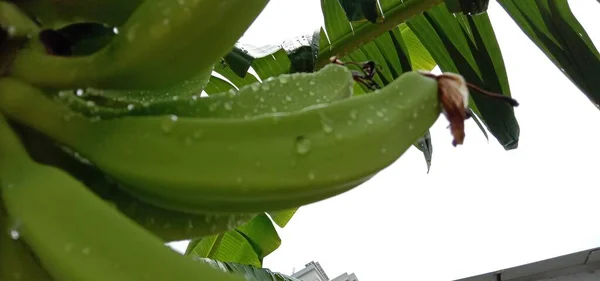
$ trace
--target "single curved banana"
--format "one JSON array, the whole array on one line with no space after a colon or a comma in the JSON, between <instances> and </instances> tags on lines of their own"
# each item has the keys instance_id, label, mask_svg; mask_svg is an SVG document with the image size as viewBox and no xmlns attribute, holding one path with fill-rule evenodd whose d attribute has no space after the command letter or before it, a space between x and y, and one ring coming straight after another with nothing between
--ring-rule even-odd
<instances>
[{"instance_id":1,"label":"single curved banana","mask_svg":"<svg viewBox=\"0 0 600 281\"><path fill-rule=\"evenodd\" d=\"M190 214L165 209L144 202L128 194L118 187L119 184L110 180L102 173L87 163L83 163L70 151L65 151L49 139L26 127L16 124L12 127L20 135L22 144L34 161L61 169L83 183L87 188L119 210L123 214L166 242L185 240L215 235L235 228L251 220L257 214L222 214L218 213Z\"/></svg>"},{"instance_id":2,"label":"single curved banana","mask_svg":"<svg viewBox=\"0 0 600 281\"><path fill-rule=\"evenodd\" d=\"M97 121L77 114L61 104L54 102L37 89L13 78L0 79L0 109L12 118L45 134L78 152L105 173L127 186L128 192L145 201L165 208L186 212L261 212L292 208L325 199L355 187L395 161L437 120L441 111L438 95L437 81L415 72L407 72L384 88L369 95L362 95L289 113L275 113L247 119L243 118L212 119L169 116L139 116Z\"/></svg>"},{"instance_id":3,"label":"single curved banana","mask_svg":"<svg viewBox=\"0 0 600 281\"><path fill-rule=\"evenodd\" d=\"M35 256L30 250L25 243L20 240L19 234L13 227L18 226L19 222L9 218L3 209L2 202L0 202L0 280L5 281L53 281L45 269L40 265Z\"/></svg>"},{"instance_id":4,"label":"single curved banana","mask_svg":"<svg viewBox=\"0 0 600 281\"><path fill-rule=\"evenodd\" d=\"M71 109L87 116L105 119L127 116L142 116L175 114L180 117L227 118L248 118L265 114L296 111L309 106L326 103L351 97L353 84L352 74L346 67L331 64L326 66L317 73L304 73L284 74L275 79L268 80L247 85L236 91L225 92L205 97L200 97L199 91L195 93L188 91L170 91L170 97L158 99L153 95L136 103L122 102L115 93L106 100L93 94L89 100L78 96L74 91L59 93L58 99L69 105ZM85 92L80 94L85 96Z\"/></svg>"},{"instance_id":5,"label":"single curved banana","mask_svg":"<svg viewBox=\"0 0 600 281\"><path fill-rule=\"evenodd\" d=\"M145 90L169 87L192 77L202 71L210 68L231 49L270 0L183 0L179 1L165 0L145 0L134 11L108 45L89 56L69 57L52 56L35 49L23 49L17 55L11 67L10 74L31 84L43 88L70 89L82 88L125 89Z\"/></svg>"},{"instance_id":6,"label":"single curved banana","mask_svg":"<svg viewBox=\"0 0 600 281\"><path fill-rule=\"evenodd\" d=\"M108 182L105 178L96 177L92 182L86 182L86 186L90 188L99 196L114 206L123 214L166 242L179 241L214 235L231 230L246 223L255 217L257 213L224 214L215 212L211 213L193 214L174 211L155 206L139 200L135 197L123 191L124 187L117 188L115 183Z\"/></svg>"},{"instance_id":7,"label":"single curved banana","mask_svg":"<svg viewBox=\"0 0 600 281\"><path fill-rule=\"evenodd\" d=\"M18 230L23 240L32 250L53 279L64 281L101 281L110 280L119 281L146 280L150 281L181 280L241 281L242 277L221 272L177 253L164 245L162 241L124 216L63 171L54 167L38 164L31 159L2 115L0 115L0 186L7 213L20 221Z\"/></svg>"}]
</instances>

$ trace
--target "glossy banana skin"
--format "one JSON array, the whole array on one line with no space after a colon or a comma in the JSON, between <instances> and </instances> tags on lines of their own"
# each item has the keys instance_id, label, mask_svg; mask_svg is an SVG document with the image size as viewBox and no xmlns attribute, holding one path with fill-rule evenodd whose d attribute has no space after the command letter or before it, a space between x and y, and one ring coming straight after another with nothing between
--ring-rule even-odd
<instances>
[{"instance_id":1,"label":"glossy banana skin","mask_svg":"<svg viewBox=\"0 0 600 281\"><path fill-rule=\"evenodd\" d=\"M101 280L157 280L208 280L241 281L243 278L216 271L205 264L199 263L179 254L164 246L162 241L121 214L91 192L79 182L61 170L50 166L37 164L31 160L4 118L0 114L0 186L4 202L8 215L20 221L19 231L23 240L27 243L53 279L62 281Z\"/></svg>"},{"instance_id":2,"label":"glossy banana skin","mask_svg":"<svg viewBox=\"0 0 600 281\"><path fill-rule=\"evenodd\" d=\"M111 181L102 173L92 166L77 160L78 156L63 150L50 139L28 128L14 124L13 129L20 134L23 145L31 157L38 163L59 168L81 182L95 194L113 206L123 214L166 242L178 241L214 235L237 227L251 220L257 214L222 214L218 213L190 214L165 209L141 201L122 190L116 182Z\"/></svg>"},{"instance_id":3,"label":"glossy banana skin","mask_svg":"<svg viewBox=\"0 0 600 281\"><path fill-rule=\"evenodd\" d=\"M87 95L103 100L107 103L117 105L126 106L130 105L141 106L145 104L150 104L158 102L172 101L179 98L190 98L196 95L202 91L210 79L212 69L203 70L192 78L178 83L173 86L162 89L142 90L110 90L89 88L85 90L81 89L69 91L61 91L60 94L68 94L77 96L77 91L82 91Z\"/></svg>"},{"instance_id":4,"label":"glossy banana skin","mask_svg":"<svg viewBox=\"0 0 600 281\"><path fill-rule=\"evenodd\" d=\"M166 242L179 241L214 235L231 230L244 224L254 218L257 214L253 213L241 214L230 214L214 213L192 214L173 211L152 205L139 200L118 188L111 188L108 193L103 194L103 198L108 202L114 205L120 212L160 238ZM110 187L111 185L101 180L100 182L87 185L92 188L99 188L94 185L101 185L104 187Z\"/></svg>"},{"instance_id":5,"label":"glossy banana skin","mask_svg":"<svg viewBox=\"0 0 600 281\"><path fill-rule=\"evenodd\" d=\"M35 48L23 49L17 54L10 71L11 75L38 87L63 89L88 88L145 90L169 87L210 68L229 51L267 4L270 0L228 0L186 0L182 1L162 0L144 0L133 12L119 29L118 33L107 46L92 55L77 57L67 57L51 56ZM216 37L215 26L220 26Z\"/></svg>"},{"instance_id":6,"label":"glossy banana skin","mask_svg":"<svg viewBox=\"0 0 600 281\"><path fill-rule=\"evenodd\" d=\"M325 199L346 191L362 183L395 161L436 121L440 114L436 81L414 72L404 74L382 90L372 93L287 113L276 113L248 118L211 119L168 116L139 116L97 121L77 115L66 107L47 98L37 89L9 77L0 81L0 108L9 116L44 133L77 151L104 172L128 187L127 191L144 201L169 209L192 213L217 211L224 212L259 212L292 208Z\"/></svg>"},{"instance_id":7,"label":"glossy banana skin","mask_svg":"<svg viewBox=\"0 0 600 281\"><path fill-rule=\"evenodd\" d=\"M74 91L59 93L57 99L69 105L70 108L86 116L105 119L127 116L152 116L173 114L182 117L225 118L248 118L267 114L297 111L309 106L327 103L342 99L349 98L352 94L353 79L349 70L342 66L332 64L326 66L317 73L304 73L284 74L275 79L268 80L245 86L236 91L232 91L215 94L208 97L200 97L201 88L195 92L172 90L170 96L157 99L155 94L147 100L141 99L141 102L131 103L126 100L117 99L119 95L112 91L109 97L104 94L100 97L92 93L95 103L89 104L90 100L78 97Z\"/></svg>"}]
</instances>

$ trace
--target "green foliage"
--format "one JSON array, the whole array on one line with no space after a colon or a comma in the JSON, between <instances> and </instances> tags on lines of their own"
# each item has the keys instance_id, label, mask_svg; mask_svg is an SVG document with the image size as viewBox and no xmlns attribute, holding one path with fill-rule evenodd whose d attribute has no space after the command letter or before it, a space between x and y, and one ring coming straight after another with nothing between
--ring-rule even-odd
<instances>
[{"instance_id":1,"label":"green foliage","mask_svg":"<svg viewBox=\"0 0 600 281\"><path fill-rule=\"evenodd\" d=\"M600 109L600 80L597 76L600 72L600 54L592 42L587 33L573 14L567 0L528 1L498 0L500 4L528 37L581 91Z\"/></svg>"},{"instance_id":2,"label":"green foliage","mask_svg":"<svg viewBox=\"0 0 600 281\"><path fill-rule=\"evenodd\" d=\"M419 16L410 19L407 23L437 62L442 71L460 73L464 76L466 80L486 90L510 96L510 89L506 72L500 50L487 14L473 15L451 14L443 3ZM472 94L471 108L506 150L517 148L520 131L513 109L510 105L496 102L476 94Z\"/></svg>"},{"instance_id":3,"label":"green foliage","mask_svg":"<svg viewBox=\"0 0 600 281\"><path fill-rule=\"evenodd\" d=\"M485 135L487 130L506 150L518 148L520 129L512 106L470 89L467 105L462 103L464 85L451 84L465 78L470 85L508 97L512 96L501 52L490 21L485 0L321 0L324 26L310 34L272 46L249 46L238 43L239 38L270 1L177 1L153 0L120 2L88 0L71 3L45 0L0 2L0 227L0 279L71 280L289 280L293 278L262 268L264 259L282 244L275 226L285 227L302 206L341 194L371 179L414 146L423 152L429 170L433 153L429 129L442 113L450 120L452 134L459 139L466 107ZM600 55L564 0L498 1L536 45L597 105L600 100ZM432 71L436 66L445 72L459 74L452 83L417 74L415 70ZM178 255L163 245L166 241L191 240L185 255ZM373 77L362 77L366 61L374 62ZM356 62L360 64L332 65L330 59L335 56L343 62ZM363 78L378 84L377 91L359 82Z\"/></svg>"}]
</instances>

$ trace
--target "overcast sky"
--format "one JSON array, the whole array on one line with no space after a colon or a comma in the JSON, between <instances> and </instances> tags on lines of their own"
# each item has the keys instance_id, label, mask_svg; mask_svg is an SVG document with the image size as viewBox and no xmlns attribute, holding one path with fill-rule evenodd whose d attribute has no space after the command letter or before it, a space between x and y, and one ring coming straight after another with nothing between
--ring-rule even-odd
<instances>
[{"instance_id":1,"label":"overcast sky","mask_svg":"<svg viewBox=\"0 0 600 281\"><path fill-rule=\"evenodd\" d=\"M319 261L331 279L345 272L354 272L360 281L401 280L453 280L600 246L600 219L598 215L600 192L598 181L600 146L600 112L587 99L524 35L495 1L490 1L489 13L504 56L513 96L521 103L515 112L521 127L520 145L517 150L507 152L492 137L488 143L473 121L467 123L465 145L453 148L446 121L442 116L432 129L434 152L431 172L427 174L422 154L412 147L398 161L358 188L339 196L301 208L286 228L278 230L283 241L281 247L265 259L264 267L287 274L300 270L310 261ZM323 23L319 0L273 0L241 41L255 45L274 44L286 39L312 31ZM594 24L600 14L600 4L594 0L571 0L572 8L596 44L600 47L600 28ZM186 243L178 243L173 246L181 251L185 249Z\"/></svg>"}]
</instances>

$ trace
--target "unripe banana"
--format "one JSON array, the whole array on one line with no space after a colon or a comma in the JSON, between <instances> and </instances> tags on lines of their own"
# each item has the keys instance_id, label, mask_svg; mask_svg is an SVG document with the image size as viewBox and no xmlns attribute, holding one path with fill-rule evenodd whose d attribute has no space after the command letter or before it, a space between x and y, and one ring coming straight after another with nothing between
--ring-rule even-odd
<instances>
[{"instance_id":1,"label":"unripe banana","mask_svg":"<svg viewBox=\"0 0 600 281\"><path fill-rule=\"evenodd\" d=\"M185 240L214 235L231 230L246 223L257 215L253 213L231 214L214 213L192 214L179 212L166 209L143 202L123 191L124 187L118 188L103 178L96 178L91 182L89 182L85 185L93 190L104 199L115 206L120 212L160 238L166 242Z\"/></svg>"},{"instance_id":2,"label":"unripe banana","mask_svg":"<svg viewBox=\"0 0 600 281\"><path fill-rule=\"evenodd\" d=\"M192 77L202 71L210 68L231 49L270 0L182 0L178 1L166 0L144 0L135 10L108 45L90 56L70 57L51 56L34 49L24 49L19 52L11 68L11 75L37 86L44 88L73 89L78 88L129 89L144 90L169 87Z\"/></svg>"},{"instance_id":3,"label":"unripe banana","mask_svg":"<svg viewBox=\"0 0 600 281\"><path fill-rule=\"evenodd\" d=\"M174 100L181 98L190 98L201 93L211 77L212 69L205 69L190 79L177 83L170 87L164 89L142 90L108 90L89 88L85 90L81 89L73 91L62 91L61 93L65 94L69 93L77 95L79 93L105 102L110 104L121 105L130 105L141 106L145 104L149 104Z\"/></svg>"},{"instance_id":4,"label":"unripe banana","mask_svg":"<svg viewBox=\"0 0 600 281\"><path fill-rule=\"evenodd\" d=\"M51 140L28 128L15 124L14 129L20 134L23 145L34 160L39 163L56 167L66 172L82 183L98 196L117 208L120 212L136 222L166 242L178 241L203 237L214 235L231 230L251 220L257 214L222 214L218 213L196 214L189 214L165 209L143 202L121 190L116 183L111 181L99 171L86 163L80 162L77 155L73 155L54 144Z\"/></svg>"},{"instance_id":5,"label":"unripe banana","mask_svg":"<svg viewBox=\"0 0 600 281\"><path fill-rule=\"evenodd\" d=\"M207 83L211 75L211 70L208 69L195 76L195 77L176 84L171 87L165 89L147 90L105 90L92 88L60 91L56 94L57 99L68 104L70 108L87 116L93 116L99 118L112 118L131 114L142 111L141 109L147 108L157 104L163 105L173 103L180 99L191 100L197 99Z\"/></svg>"},{"instance_id":6,"label":"unripe banana","mask_svg":"<svg viewBox=\"0 0 600 281\"><path fill-rule=\"evenodd\" d=\"M6 31L9 38L19 37L23 38L38 33L40 28L28 17L18 8L16 4L4 1L0 1L0 28Z\"/></svg>"},{"instance_id":7,"label":"unripe banana","mask_svg":"<svg viewBox=\"0 0 600 281\"><path fill-rule=\"evenodd\" d=\"M14 1L21 9L25 11L33 17L45 28L57 29L74 23L89 22L93 22L116 26L123 24L143 0L130 0L126 1L114 0L94 0L62 1L40 0L28 0L26 1Z\"/></svg>"},{"instance_id":8,"label":"unripe banana","mask_svg":"<svg viewBox=\"0 0 600 281\"><path fill-rule=\"evenodd\" d=\"M164 245L162 241L124 216L63 171L54 167L37 164L31 160L4 118L0 114L0 186L7 213L20 221L19 231L23 239L36 255L43 266L55 280L68 281L103 281L107 280L118 281L145 280L151 281L182 280L239 281L243 278L215 270L206 265L179 254Z\"/></svg>"},{"instance_id":9,"label":"unripe banana","mask_svg":"<svg viewBox=\"0 0 600 281\"><path fill-rule=\"evenodd\" d=\"M12 227L18 226L18 221L12 223L17 225L8 225L12 224L4 210L0 201L0 280L5 281L53 281L45 269L40 265L35 256L30 250L25 243L18 239L20 234Z\"/></svg>"},{"instance_id":10,"label":"unripe banana","mask_svg":"<svg viewBox=\"0 0 600 281\"><path fill-rule=\"evenodd\" d=\"M222 119L167 116L139 116L97 121L77 114L66 107L49 99L38 89L12 78L5 78L0 81L0 109L16 120L45 134L78 152L104 172L127 186L130 193L143 200L165 208L187 212L258 212L288 209L322 200L344 192L362 183L395 161L432 126L441 113L438 95L437 81L415 72L407 72L384 88L368 95L362 95L287 113L276 113L249 118L232 118Z\"/></svg>"},{"instance_id":11,"label":"unripe banana","mask_svg":"<svg viewBox=\"0 0 600 281\"><path fill-rule=\"evenodd\" d=\"M284 74L275 79L268 80L247 85L236 91L225 92L201 98L199 91L194 94L190 91L170 91L170 96L158 100L154 95L149 95L152 100L138 99L142 102L135 103L123 102L114 93L106 99L92 94L93 102L80 97L73 91L69 92L65 91L59 93L59 99L68 104L71 109L90 117L98 117L104 119L124 116L153 115L163 115L172 114L182 117L231 118L247 118L264 114L296 111L309 106L326 103L350 97L354 81L350 72L346 67L332 64L326 66L317 73L304 73Z\"/></svg>"}]
</instances>

